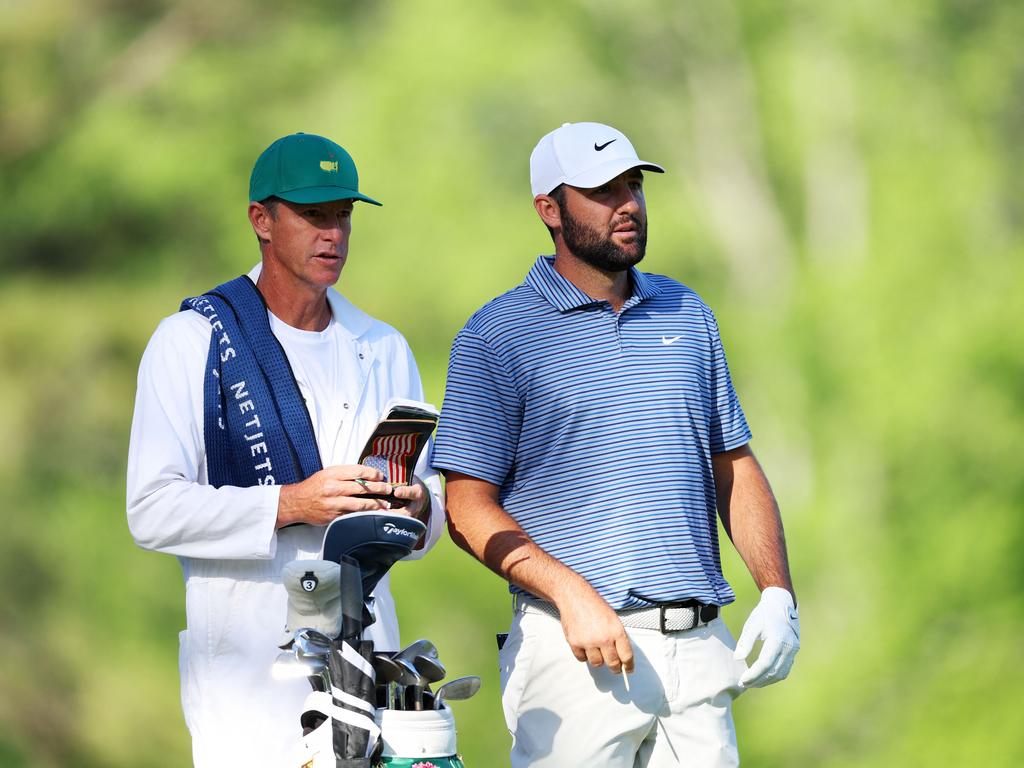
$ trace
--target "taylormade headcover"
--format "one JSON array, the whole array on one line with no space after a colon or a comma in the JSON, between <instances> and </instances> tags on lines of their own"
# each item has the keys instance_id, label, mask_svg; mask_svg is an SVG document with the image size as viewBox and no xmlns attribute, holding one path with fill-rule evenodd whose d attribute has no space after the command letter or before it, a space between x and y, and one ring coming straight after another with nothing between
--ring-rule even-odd
<instances>
[{"instance_id":1,"label":"taylormade headcover","mask_svg":"<svg viewBox=\"0 0 1024 768\"><path fill-rule=\"evenodd\" d=\"M337 563L344 554L357 560L362 576L363 601L368 599L378 582L396 561L408 555L427 529L421 521L408 516L392 513L361 512L344 515L337 518L328 526L324 536L322 557L326 560Z\"/></svg>"},{"instance_id":2,"label":"taylormade headcover","mask_svg":"<svg viewBox=\"0 0 1024 768\"><path fill-rule=\"evenodd\" d=\"M340 567L338 563L325 560L295 560L287 564L282 571L282 581L288 593L287 620L286 629L291 632L304 627L312 628L332 638L338 637L342 628L342 616L340 590Z\"/></svg>"}]
</instances>

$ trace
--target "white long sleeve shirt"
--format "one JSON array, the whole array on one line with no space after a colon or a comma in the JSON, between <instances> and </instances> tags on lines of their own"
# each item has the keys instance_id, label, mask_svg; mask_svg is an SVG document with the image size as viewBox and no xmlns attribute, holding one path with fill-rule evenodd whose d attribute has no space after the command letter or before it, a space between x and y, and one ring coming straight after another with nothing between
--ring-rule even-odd
<instances>
[{"instance_id":1,"label":"white long sleeve shirt","mask_svg":"<svg viewBox=\"0 0 1024 768\"><path fill-rule=\"evenodd\" d=\"M270 674L283 634L288 599L280 579L281 568L292 560L318 558L324 527L304 525L275 530L280 486L212 488L208 483L203 432L204 414L203 384L211 331L210 323L195 311L182 311L163 320L153 334L140 365L128 460L127 509L130 530L139 546L179 557L186 587L186 629L180 636L181 703L192 735L195 765L285 766L301 734L298 719L309 685L305 680L277 681ZM353 464L390 398L423 399L422 387L412 352L399 332L359 310L332 288L328 290L332 319L325 331L309 332L292 328L271 315L271 327L286 352L311 418L323 465ZM375 589L376 622L366 633L378 650L397 649L400 643L394 604L386 575ZM430 491L432 506L426 545L406 559L420 559L439 537L445 520L439 476L430 468L428 447L415 472ZM260 273L257 266L249 275L255 281Z\"/></svg>"}]
</instances>

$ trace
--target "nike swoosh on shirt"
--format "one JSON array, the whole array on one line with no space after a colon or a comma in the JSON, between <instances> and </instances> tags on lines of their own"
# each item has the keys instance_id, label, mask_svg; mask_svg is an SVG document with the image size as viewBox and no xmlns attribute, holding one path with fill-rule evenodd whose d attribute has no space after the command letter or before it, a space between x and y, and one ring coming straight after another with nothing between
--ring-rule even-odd
<instances>
[{"instance_id":1,"label":"nike swoosh on shirt","mask_svg":"<svg viewBox=\"0 0 1024 768\"><path fill-rule=\"evenodd\" d=\"M681 334L680 336L668 337L662 336L661 340L664 345L670 345L682 338Z\"/></svg>"},{"instance_id":2,"label":"nike swoosh on shirt","mask_svg":"<svg viewBox=\"0 0 1024 768\"><path fill-rule=\"evenodd\" d=\"M600 145L598 145L595 141L594 146L595 151L601 151L612 143L618 139L613 139L606 142Z\"/></svg>"}]
</instances>

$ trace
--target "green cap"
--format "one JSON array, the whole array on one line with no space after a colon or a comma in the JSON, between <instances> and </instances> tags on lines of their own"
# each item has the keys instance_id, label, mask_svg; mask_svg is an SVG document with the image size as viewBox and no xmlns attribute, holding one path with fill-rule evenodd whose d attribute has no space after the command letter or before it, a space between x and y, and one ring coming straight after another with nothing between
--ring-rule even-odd
<instances>
[{"instance_id":1,"label":"green cap","mask_svg":"<svg viewBox=\"0 0 1024 768\"><path fill-rule=\"evenodd\" d=\"M273 196L295 203L317 203L348 199L360 200L377 205L382 204L358 191L358 174L353 160L344 148L324 137L311 134L297 133L277 139L258 157L251 174L249 196L250 201L259 202Z\"/></svg>"}]
</instances>

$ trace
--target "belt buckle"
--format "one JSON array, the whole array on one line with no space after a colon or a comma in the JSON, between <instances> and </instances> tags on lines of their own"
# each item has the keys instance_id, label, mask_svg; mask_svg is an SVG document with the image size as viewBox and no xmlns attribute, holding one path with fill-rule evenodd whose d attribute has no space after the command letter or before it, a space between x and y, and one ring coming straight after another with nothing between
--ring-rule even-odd
<instances>
[{"instance_id":1,"label":"belt buckle","mask_svg":"<svg viewBox=\"0 0 1024 768\"><path fill-rule=\"evenodd\" d=\"M659 629L660 633L665 634L667 633L666 624L666 611L668 606L661 604L657 606L659 613Z\"/></svg>"},{"instance_id":2,"label":"belt buckle","mask_svg":"<svg viewBox=\"0 0 1024 768\"><path fill-rule=\"evenodd\" d=\"M685 605L668 603L670 604L661 604L657 605L659 613L659 630L663 635L670 631L686 631L692 629L698 625L699 621L699 615L698 611L695 607ZM669 608L686 608L687 606L692 610L690 626L686 627L681 627L674 630L668 630L666 624L666 613Z\"/></svg>"},{"instance_id":3,"label":"belt buckle","mask_svg":"<svg viewBox=\"0 0 1024 768\"><path fill-rule=\"evenodd\" d=\"M717 606L706 605L694 600L687 600L678 602L662 603L657 604L659 615L659 630L663 635L668 631L687 631L708 623L718 616ZM689 626L683 627L673 630L667 630L666 610L670 608L686 608L691 610L691 618Z\"/></svg>"}]
</instances>

